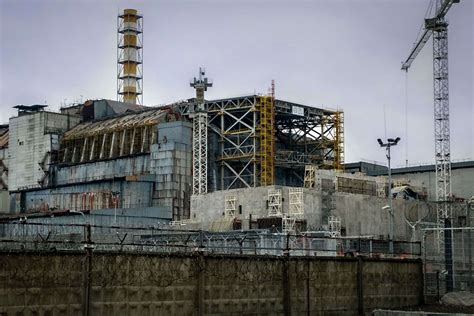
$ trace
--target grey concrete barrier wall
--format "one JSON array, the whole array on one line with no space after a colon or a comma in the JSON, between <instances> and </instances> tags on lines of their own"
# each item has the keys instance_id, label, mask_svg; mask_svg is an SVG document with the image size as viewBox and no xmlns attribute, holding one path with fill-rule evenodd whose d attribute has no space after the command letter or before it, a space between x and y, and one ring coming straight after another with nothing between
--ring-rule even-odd
<instances>
[{"instance_id":1,"label":"grey concrete barrier wall","mask_svg":"<svg viewBox=\"0 0 474 316\"><path fill-rule=\"evenodd\" d=\"M240 315L354 315L368 313L376 308L392 308L417 305L422 302L422 286L421 261L409 260L379 260L355 258L294 258L284 257L223 255L219 256L200 253L181 255L173 254L118 253L10 252L0 254L0 314L13 315Z\"/></svg>"}]
</instances>

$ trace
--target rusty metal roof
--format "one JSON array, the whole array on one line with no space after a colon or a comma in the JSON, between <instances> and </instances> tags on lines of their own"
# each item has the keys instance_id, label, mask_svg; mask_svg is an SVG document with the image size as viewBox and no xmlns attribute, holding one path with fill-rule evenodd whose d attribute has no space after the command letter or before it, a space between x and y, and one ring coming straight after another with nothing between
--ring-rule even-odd
<instances>
[{"instance_id":1,"label":"rusty metal roof","mask_svg":"<svg viewBox=\"0 0 474 316\"><path fill-rule=\"evenodd\" d=\"M128 113L108 119L86 122L79 124L64 134L64 140L73 140L112 132L147 125L154 125L165 120L167 115L171 112L169 108L156 108L154 109L149 109L138 112Z\"/></svg>"},{"instance_id":2,"label":"rusty metal roof","mask_svg":"<svg viewBox=\"0 0 474 316\"><path fill-rule=\"evenodd\" d=\"M9 147L8 146L9 140L9 131L7 127L6 129L2 129L0 132L0 149Z\"/></svg>"}]
</instances>

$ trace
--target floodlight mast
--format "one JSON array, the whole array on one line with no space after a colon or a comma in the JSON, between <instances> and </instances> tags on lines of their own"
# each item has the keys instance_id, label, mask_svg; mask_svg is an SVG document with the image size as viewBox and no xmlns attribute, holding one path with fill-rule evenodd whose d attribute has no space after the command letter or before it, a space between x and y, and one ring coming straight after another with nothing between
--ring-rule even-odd
<instances>
[{"instance_id":1,"label":"floodlight mast","mask_svg":"<svg viewBox=\"0 0 474 316\"><path fill-rule=\"evenodd\" d=\"M388 193L389 205L388 209L389 213L389 243L390 253L393 254L394 248L393 250L394 228L394 216L392 200L392 190L391 167L391 152L390 148L397 145L400 140L400 136L395 139L391 138L387 139L387 141L385 144L380 138L376 140L382 148L386 148L386 155L388 163Z\"/></svg>"}]
</instances>

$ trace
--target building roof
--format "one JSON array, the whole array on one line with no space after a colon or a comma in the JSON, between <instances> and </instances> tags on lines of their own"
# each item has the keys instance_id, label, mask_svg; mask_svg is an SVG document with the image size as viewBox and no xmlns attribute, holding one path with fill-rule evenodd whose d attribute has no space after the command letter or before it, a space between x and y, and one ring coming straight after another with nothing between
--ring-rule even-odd
<instances>
[{"instance_id":1,"label":"building roof","mask_svg":"<svg viewBox=\"0 0 474 316\"><path fill-rule=\"evenodd\" d=\"M128 111L136 111L144 109L144 106L137 104L128 103L117 101L112 100L104 99L108 106L110 106L115 113L118 114L124 113Z\"/></svg>"},{"instance_id":2,"label":"building roof","mask_svg":"<svg viewBox=\"0 0 474 316\"><path fill-rule=\"evenodd\" d=\"M372 163L364 161L359 161L361 162L347 163L345 165L345 169L350 170L361 169L357 171L364 172L372 176L385 175L389 174L388 173L387 167L379 163ZM392 168L391 173L394 174L419 173L424 172L435 172L435 164L427 164L425 165L421 165L405 167L397 168ZM474 160L469 161L460 161L451 163L451 169L474 168Z\"/></svg>"},{"instance_id":3,"label":"building roof","mask_svg":"<svg viewBox=\"0 0 474 316\"><path fill-rule=\"evenodd\" d=\"M0 131L0 149L6 148L8 147L9 139L9 132L8 125L5 125L8 127L4 128L5 127L1 126Z\"/></svg>"},{"instance_id":4,"label":"building roof","mask_svg":"<svg viewBox=\"0 0 474 316\"><path fill-rule=\"evenodd\" d=\"M64 140L70 140L79 139L87 137L131 128L139 126L154 125L166 119L166 116L172 112L169 108L153 108L135 112L125 113L121 115L100 120L90 121L79 124L64 134Z\"/></svg>"},{"instance_id":5,"label":"building roof","mask_svg":"<svg viewBox=\"0 0 474 316\"><path fill-rule=\"evenodd\" d=\"M45 110L43 109L49 106L45 105L40 105L36 104L38 105L32 105L28 106L24 105L19 105L12 107L18 109L19 111L28 112L36 112Z\"/></svg>"}]
</instances>

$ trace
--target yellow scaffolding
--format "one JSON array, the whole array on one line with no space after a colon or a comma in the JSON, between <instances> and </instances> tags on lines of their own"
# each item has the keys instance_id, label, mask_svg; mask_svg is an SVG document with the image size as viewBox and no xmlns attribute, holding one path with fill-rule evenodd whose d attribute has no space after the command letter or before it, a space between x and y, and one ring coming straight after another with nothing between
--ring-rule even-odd
<instances>
[{"instance_id":1,"label":"yellow scaffolding","mask_svg":"<svg viewBox=\"0 0 474 316\"><path fill-rule=\"evenodd\" d=\"M271 96L261 96L258 103L260 112L260 124L259 128L260 132L260 154L261 176L261 186L274 185L275 154L275 146L274 131L275 121L274 98Z\"/></svg>"},{"instance_id":2,"label":"yellow scaffolding","mask_svg":"<svg viewBox=\"0 0 474 316\"><path fill-rule=\"evenodd\" d=\"M334 142L334 146L333 150L334 154L334 159L333 168L337 170L344 170L344 116L342 111L337 111L334 116L335 137Z\"/></svg>"}]
</instances>

